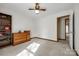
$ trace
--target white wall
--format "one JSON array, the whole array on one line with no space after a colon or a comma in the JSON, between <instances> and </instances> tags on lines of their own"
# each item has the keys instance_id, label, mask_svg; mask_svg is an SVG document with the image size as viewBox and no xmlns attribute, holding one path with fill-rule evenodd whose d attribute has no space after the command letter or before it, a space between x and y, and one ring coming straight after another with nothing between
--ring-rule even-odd
<instances>
[{"instance_id":1,"label":"white wall","mask_svg":"<svg viewBox=\"0 0 79 59\"><path fill-rule=\"evenodd\" d=\"M27 17L27 16L24 15L17 12L13 10L8 8L3 7L1 8L0 9L0 13L3 13L8 14L12 16L12 32L18 32L20 29L22 31L27 30L31 30L31 38L33 34L33 28L34 24L32 23L32 19Z\"/></svg>"},{"instance_id":2,"label":"white wall","mask_svg":"<svg viewBox=\"0 0 79 59\"><path fill-rule=\"evenodd\" d=\"M39 37L53 40L57 40L56 37L57 39L56 35L57 31L56 33L56 25L57 27L56 21L54 15L50 15L50 16L45 17L41 19L39 19L37 20L38 24L38 25L37 29L38 28L37 32L37 36L35 37Z\"/></svg>"},{"instance_id":3,"label":"white wall","mask_svg":"<svg viewBox=\"0 0 79 59\"><path fill-rule=\"evenodd\" d=\"M37 23L38 27L36 28L38 28L36 37L39 37L48 39L57 41L57 17L68 15L72 16L73 12L72 10L69 10L65 11L52 15L47 16L37 20L38 25Z\"/></svg>"},{"instance_id":4,"label":"white wall","mask_svg":"<svg viewBox=\"0 0 79 59\"><path fill-rule=\"evenodd\" d=\"M36 27L38 27L37 23L38 25L37 20L38 19L32 19L32 23L31 21L32 25L31 33L31 37L36 37L38 28Z\"/></svg>"},{"instance_id":5,"label":"white wall","mask_svg":"<svg viewBox=\"0 0 79 59\"><path fill-rule=\"evenodd\" d=\"M76 4L74 9L75 17L75 48L79 55L79 4Z\"/></svg>"}]
</instances>

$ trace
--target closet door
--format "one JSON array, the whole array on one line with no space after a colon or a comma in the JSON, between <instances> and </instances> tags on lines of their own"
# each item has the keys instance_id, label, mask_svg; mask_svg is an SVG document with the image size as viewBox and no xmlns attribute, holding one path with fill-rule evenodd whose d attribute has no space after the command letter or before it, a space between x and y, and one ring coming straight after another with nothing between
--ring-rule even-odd
<instances>
[{"instance_id":1,"label":"closet door","mask_svg":"<svg viewBox=\"0 0 79 59\"><path fill-rule=\"evenodd\" d=\"M74 24L73 13L70 17L69 15L70 22L69 20L69 44L72 50L73 48L74 50Z\"/></svg>"}]
</instances>

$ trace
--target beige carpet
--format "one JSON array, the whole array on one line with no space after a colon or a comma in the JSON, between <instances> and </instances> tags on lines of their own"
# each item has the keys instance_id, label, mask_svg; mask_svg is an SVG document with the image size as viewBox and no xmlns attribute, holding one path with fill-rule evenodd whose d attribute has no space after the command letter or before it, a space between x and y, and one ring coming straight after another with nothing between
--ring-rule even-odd
<instances>
[{"instance_id":1,"label":"beige carpet","mask_svg":"<svg viewBox=\"0 0 79 59\"><path fill-rule=\"evenodd\" d=\"M70 49L68 43L64 40L60 40L59 42L55 42L41 39L34 38L36 39L31 39L31 41L27 42L14 46L8 46L0 49L0 56L75 56L76 55L74 51Z\"/></svg>"}]
</instances>

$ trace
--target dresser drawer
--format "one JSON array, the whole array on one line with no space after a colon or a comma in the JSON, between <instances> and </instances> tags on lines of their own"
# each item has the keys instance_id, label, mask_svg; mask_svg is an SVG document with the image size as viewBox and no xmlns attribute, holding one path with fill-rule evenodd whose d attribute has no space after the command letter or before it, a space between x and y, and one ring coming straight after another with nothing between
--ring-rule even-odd
<instances>
[{"instance_id":1,"label":"dresser drawer","mask_svg":"<svg viewBox=\"0 0 79 59\"><path fill-rule=\"evenodd\" d=\"M14 45L20 44L21 43L26 42L26 40L15 40L13 44Z\"/></svg>"},{"instance_id":2,"label":"dresser drawer","mask_svg":"<svg viewBox=\"0 0 79 59\"><path fill-rule=\"evenodd\" d=\"M25 41L27 39L23 38L22 39L18 39L14 40L14 42L19 41Z\"/></svg>"},{"instance_id":3,"label":"dresser drawer","mask_svg":"<svg viewBox=\"0 0 79 59\"><path fill-rule=\"evenodd\" d=\"M13 37L17 37L21 35L19 34L15 34L17 33L13 34Z\"/></svg>"},{"instance_id":4,"label":"dresser drawer","mask_svg":"<svg viewBox=\"0 0 79 59\"><path fill-rule=\"evenodd\" d=\"M28 37L26 36L16 36L18 37L14 37L14 39L20 39Z\"/></svg>"},{"instance_id":5,"label":"dresser drawer","mask_svg":"<svg viewBox=\"0 0 79 59\"><path fill-rule=\"evenodd\" d=\"M12 39L20 39L22 37L19 36L17 36Z\"/></svg>"}]
</instances>

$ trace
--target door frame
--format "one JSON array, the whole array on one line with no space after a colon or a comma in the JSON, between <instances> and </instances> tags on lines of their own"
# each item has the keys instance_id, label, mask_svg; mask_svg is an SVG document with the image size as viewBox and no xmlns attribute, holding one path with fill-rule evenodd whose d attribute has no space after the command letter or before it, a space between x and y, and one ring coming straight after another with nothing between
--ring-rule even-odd
<instances>
[{"instance_id":1,"label":"door frame","mask_svg":"<svg viewBox=\"0 0 79 59\"><path fill-rule=\"evenodd\" d=\"M75 17L75 14L73 12L72 17L72 25L73 29L72 27L73 31L72 30L73 34L73 40L72 38L73 42L73 49L75 49L75 19L74 21ZM58 23L58 19L61 17L68 17L66 16L70 17L70 15L67 15L63 16L57 17L57 21ZM58 39L57 37L57 41L60 41ZM58 28L58 26L56 27ZM58 31L58 29L56 30ZM69 20L70 22L70 19Z\"/></svg>"},{"instance_id":2,"label":"door frame","mask_svg":"<svg viewBox=\"0 0 79 59\"><path fill-rule=\"evenodd\" d=\"M65 17L69 17L71 15L67 15L63 16L57 17L57 34L58 34L58 21L59 19ZM66 39L66 26L65 28L65 41ZM57 42L58 40L59 42L58 35L57 36ZM66 25L66 19L65 21L65 27Z\"/></svg>"},{"instance_id":3,"label":"door frame","mask_svg":"<svg viewBox=\"0 0 79 59\"><path fill-rule=\"evenodd\" d=\"M73 48L75 51L75 13L73 11Z\"/></svg>"}]
</instances>

